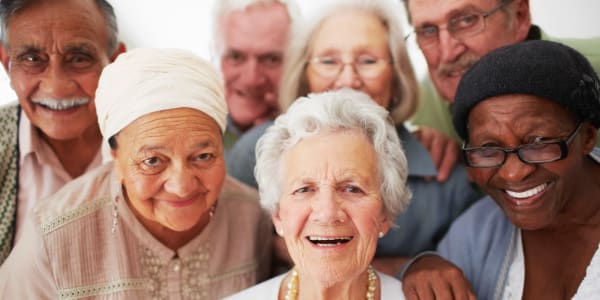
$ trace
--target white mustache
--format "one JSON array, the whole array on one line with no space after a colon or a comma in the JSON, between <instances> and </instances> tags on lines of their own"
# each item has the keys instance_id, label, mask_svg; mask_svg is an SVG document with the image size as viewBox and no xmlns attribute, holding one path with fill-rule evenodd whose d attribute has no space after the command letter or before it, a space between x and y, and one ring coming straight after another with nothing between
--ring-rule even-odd
<instances>
[{"instance_id":1,"label":"white mustache","mask_svg":"<svg viewBox=\"0 0 600 300\"><path fill-rule=\"evenodd\" d=\"M85 105L89 103L91 99L89 98L82 98L64 99L42 98L40 99L32 99L32 102L35 104L41 105L49 109L60 111L69 109L75 107Z\"/></svg>"}]
</instances>

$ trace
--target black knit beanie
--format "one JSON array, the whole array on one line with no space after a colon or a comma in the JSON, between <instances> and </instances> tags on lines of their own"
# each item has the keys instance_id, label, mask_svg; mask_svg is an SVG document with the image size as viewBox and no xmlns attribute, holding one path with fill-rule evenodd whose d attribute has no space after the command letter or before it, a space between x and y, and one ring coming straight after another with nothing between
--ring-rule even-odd
<instances>
[{"instance_id":1,"label":"black knit beanie","mask_svg":"<svg viewBox=\"0 0 600 300\"><path fill-rule=\"evenodd\" d=\"M469 113L479 102L497 96L509 94L525 94L532 95L557 102L573 113L582 120L589 120L596 128L600 128L600 80L590 64L584 56L572 48L554 42L537 40L522 42L509 46L496 49L483 57L464 75L459 84L453 107L453 123L459 136L466 140L468 136L467 126Z\"/></svg>"}]
</instances>

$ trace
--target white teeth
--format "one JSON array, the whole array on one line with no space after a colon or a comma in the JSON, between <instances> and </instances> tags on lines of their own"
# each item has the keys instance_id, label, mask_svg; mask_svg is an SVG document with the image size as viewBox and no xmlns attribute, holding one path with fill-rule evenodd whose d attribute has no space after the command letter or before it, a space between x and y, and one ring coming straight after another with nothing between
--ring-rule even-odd
<instances>
[{"instance_id":1,"label":"white teeth","mask_svg":"<svg viewBox=\"0 0 600 300\"><path fill-rule=\"evenodd\" d=\"M78 98L65 100L65 99L60 100L56 99L46 98L41 99L32 99L33 103L41 105L49 109L58 111L65 110L75 107L88 104L90 100L89 98Z\"/></svg>"},{"instance_id":2,"label":"white teeth","mask_svg":"<svg viewBox=\"0 0 600 300\"><path fill-rule=\"evenodd\" d=\"M545 189L548 183L544 183L531 189L521 192L516 192L508 190L506 190L506 193L510 196L514 198L522 199L524 198L528 198L536 195Z\"/></svg>"},{"instance_id":3,"label":"white teeth","mask_svg":"<svg viewBox=\"0 0 600 300\"><path fill-rule=\"evenodd\" d=\"M335 237L331 238L327 237L318 237L308 236L309 240L314 241L326 241L343 240L350 240L353 238L351 237Z\"/></svg>"}]
</instances>

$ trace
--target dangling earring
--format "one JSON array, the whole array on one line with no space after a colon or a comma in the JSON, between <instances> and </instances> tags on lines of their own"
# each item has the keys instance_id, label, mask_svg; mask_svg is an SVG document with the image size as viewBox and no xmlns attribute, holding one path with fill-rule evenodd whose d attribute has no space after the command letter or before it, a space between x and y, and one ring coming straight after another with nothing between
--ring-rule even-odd
<instances>
[{"instance_id":1,"label":"dangling earring","mask_svg":"<svg viewBox=\"0 0 600 300\"><path fill-rule=\"evenodd\" d=\"M119 200L120 196L115 196L113 203L112 217L112 221L111 232L114 233L115 233L117 228L118 222L117 203Z\"/></svg>"},{"instance_id":2,"label":"dangling earring","mask_svg":"<svg viewBox=\"0 0 600 300\"><path fill-rule=\"evenodd\" d=\"M215 202L211 207L209 211L209 217L211 221L213 217L216 209L217 203Z\"/></svg>"}]
</instances>

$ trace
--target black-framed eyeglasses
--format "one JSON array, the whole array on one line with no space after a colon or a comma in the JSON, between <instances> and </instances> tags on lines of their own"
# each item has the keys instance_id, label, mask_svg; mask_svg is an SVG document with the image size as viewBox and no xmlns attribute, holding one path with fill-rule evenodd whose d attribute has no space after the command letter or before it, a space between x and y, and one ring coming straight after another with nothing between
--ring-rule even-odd
<instances>
[{"instance_id":1,"label":"black-framed eyeglasses","mask_svg":"<svg viewBox=\"0 0 600 300\"><path fill-rule=\"evenodd\" d=\"M487 18L495 13L505 6L512 2L512 0L502 0L500 4L489 11L484 13L472 12L466 12L449 20L446 26L426 25L417 29L405 37L406 41L411 35L415 35L418 44L422 49L433 46L439 43L439 32L445 28L455 39L462 40L480 33L485 30Z\"/></svg>"},{"instance_id":2,"label":"black-framed eyeglasses","mask_svg":"<svg viewBox=\"0 0 600 300\"><path fill-rule=\"evenodd\" d=\"M385 69L391 62L387 59L377 57L370 55L360 55L349 62L345 62L340 58L336 56L320 56L312 57L309 61L310 65L316 73L324 78L332 79L338 77L346 65L350 65L357 74L362 78L373 78L382 74Z\"/></svg>"},{"instance_id":3,"label":"black-framed eyeglasses","mask_svg":"<svg viewBox=\"0 0 600 300\"><path fill-rule=\"evenodd\" d=\"M512 149L508 149L499 147L467 147L463 142L462 152L466 165L470 167L483 168L493 168L502 166L505 162L508 154L515 153L522 162L530 164L539 164L552 162L564 159L568 154L568 146L579 131L583 124L581 121L572 133L565 139L540 140L529 144L524 144Z\"/></svg>"}]
</instances>

